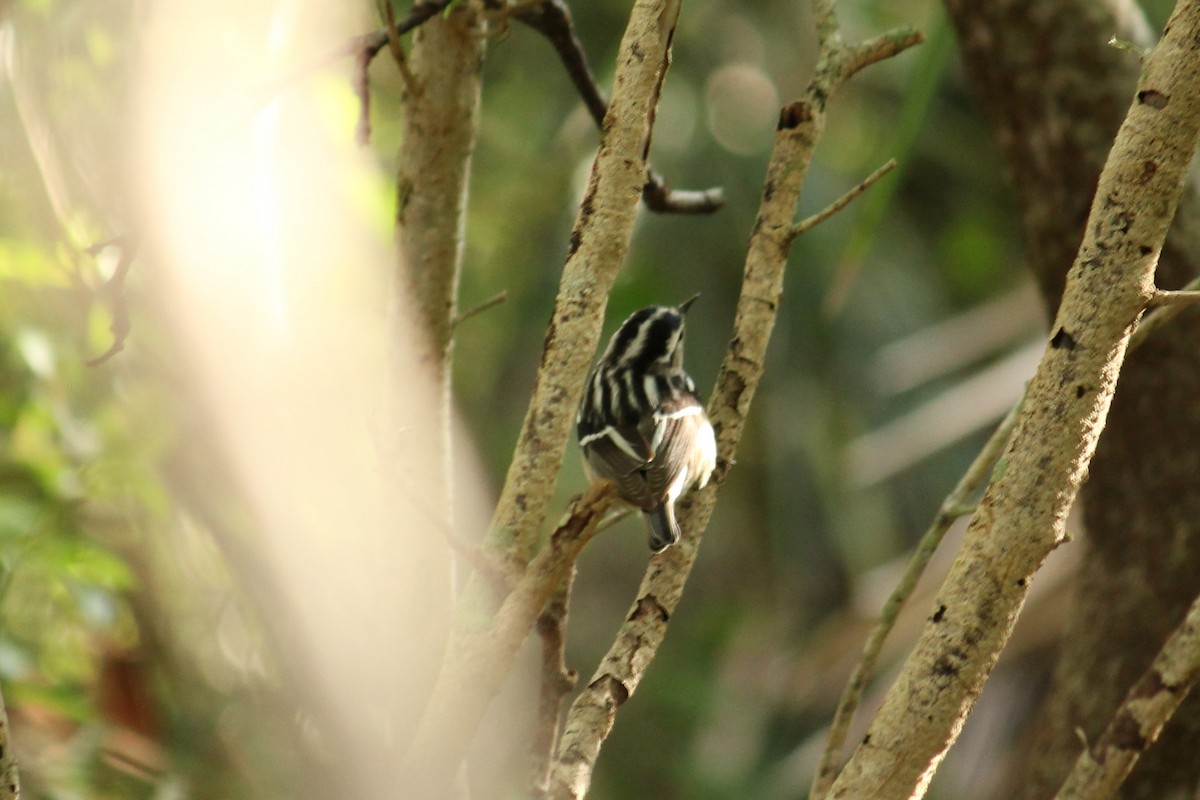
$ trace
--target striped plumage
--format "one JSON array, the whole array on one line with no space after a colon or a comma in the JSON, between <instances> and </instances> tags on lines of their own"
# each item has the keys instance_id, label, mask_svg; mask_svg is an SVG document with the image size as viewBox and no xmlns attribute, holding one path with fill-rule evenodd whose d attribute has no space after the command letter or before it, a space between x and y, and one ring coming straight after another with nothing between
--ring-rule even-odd
<instances>
[{"instance_id":1,"label":"striped plumage","mask_svg":"<svg viewBox=\"0 0 1200 800\"><path fill-rule=\"evenodd\" d=\"M588 379L577 420L577 433L588 469L595 476L613 481L622 500L644 511L650 526L650 548L657 553L679 540L680 533L673 509L676 499L693 484L705 485L716 463L715 435L697 396L694 383L683 369L684 316L695 297L677 307L653 306L636 311L618 328Z\"/></svg>"}]
</instances>

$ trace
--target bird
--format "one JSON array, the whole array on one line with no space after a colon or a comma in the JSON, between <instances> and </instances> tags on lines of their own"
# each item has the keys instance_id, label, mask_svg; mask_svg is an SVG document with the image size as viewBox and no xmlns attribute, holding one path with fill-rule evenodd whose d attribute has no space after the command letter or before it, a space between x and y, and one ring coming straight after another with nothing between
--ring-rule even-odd
<instances>
[{"instance_id":1,"label":"bird","mask_svg":"<svg viewBox=\"0 0 1200 800\"><path fill-rule=\"evenodd\" d=\"M588 376L576 421L577 436L589 477L612 481L621 500L641 511L649 523L649 548L657 554L679 541L680 533L674 506L679 497L692 486L705 486L716 465L716 438L693 382L683 367L685 316L698 294L677 306L648 306L633 313L618 328Z\"/></svg>"}]
</instances>

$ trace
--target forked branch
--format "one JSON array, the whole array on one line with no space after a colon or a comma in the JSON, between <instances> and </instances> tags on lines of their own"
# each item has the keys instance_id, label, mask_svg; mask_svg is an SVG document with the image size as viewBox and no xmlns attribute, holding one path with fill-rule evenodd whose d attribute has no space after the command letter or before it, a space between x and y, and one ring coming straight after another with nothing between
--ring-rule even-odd
<instances>
[{"instance_id":1,"label":"forked branch","mask_svg":"<svg viewBox=\"0 0 1200 800\"><path fill-rule=\"evenodd\" d=\"M825 127L827 100L848 77L871 61L900 52L922 41L919 33L905 27L863 44L849 47L841 43L835 18L828 16L819 29L821 55L816 72L802 97L782 110L770 158L758 215L751 235L733 333L708 409L718 439L718 461L712 483L683 502L679 519L685 535L679 544L652 559L625 622L586 688L580 693L569 711L550 782L549 797L555 800L577 800L586 794L600 750L613 726L617 710L634 692L656 654L695 561L701 537L712 512L718 489L729 471L755 393L761 379L766 350L780 304L789 245L793 239L794 215L804 178Z\"/></svg>"}]
</instances>

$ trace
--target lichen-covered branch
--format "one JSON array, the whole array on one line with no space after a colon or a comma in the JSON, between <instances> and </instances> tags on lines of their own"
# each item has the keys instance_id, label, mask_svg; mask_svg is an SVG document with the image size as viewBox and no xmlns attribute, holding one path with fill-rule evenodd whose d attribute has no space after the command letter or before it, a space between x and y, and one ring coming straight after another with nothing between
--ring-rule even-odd
<instances>
[{"instance_id":1,"label":"lichen-covered branch","mask_svg":"<svg viewBox=\"0 0 1200 800\"><path fill-rule=\"evenodd\" d=\"M1105 800L1115 792L1144 751L1155 742L1162 729L1200 676L1200 597L1193 603L1183 623L1175 630L1151 665L1131 689L1102 736L1082 752L1054 800Z\"/></svg>"},{"instance_id":2,"label":"lichen-covered branch","mask_svg":"<svg viewBox=\"0 0 1200 800\"><path fill-rule=\"evenodd\" d=\"M864 46L845 47L836 34L836 21L831 33L821 35L822 55L818 68L803 97L782 110L766 175L761 203L751 237L731 341L707 410L718 436L718 463L712 483L682 504L680 522L685 534L680 543L652 559L626 621L590 681L570 708L551 777L549 798L577 800L587 792L600 748L611 730L618 707L632 695L657 652L695 560L701 537L715 503L717 490L730 469L753 397L762 377L765 354L781 300L786 262L800 190L826 122L825 106L829 97L849 76L870 61L900 52L922 41L920 35L910 29L896 31L870 44L872 58L860 57Z\"/></svg>"},{"instance_id":3,"label":"lichen-covered branch","mask_svg":"<svg viewBox=\"0 0 1200 800\"><path fill-rule=\"evenodd\" d=\"M935 601L935 609L870 729L831 789L830 797L912 798L921 796L940 761L957 736L1005 642L1028 591L1029 581L1050 551L1063 541L1065 518L1081 484L1103 426L1134 323L1153 293L1154 270L1200 130L1200 5L1183 1L1176 9L1162 39L1147 60L1137 92L1102 173L1080 251L1068 277L1065 293L1044 357L1030 385L1009 446L967 530L964 545Z\"/></svg>"}]
</instances>

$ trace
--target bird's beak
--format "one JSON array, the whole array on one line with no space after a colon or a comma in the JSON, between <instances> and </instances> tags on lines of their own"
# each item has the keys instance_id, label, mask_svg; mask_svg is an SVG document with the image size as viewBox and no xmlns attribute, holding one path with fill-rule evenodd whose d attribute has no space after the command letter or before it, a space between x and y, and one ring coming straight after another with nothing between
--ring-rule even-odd
<instances>
[{"instance_id":1,"label":"bird's beak","mask_svg":"<svg viewBox=\"0 0 1200 800\"><path fill-rule=\"evenodd\" d=\"M699 293L696 294L679 305L677 309L680 313L685 315L694 301L700 297Z\"/></svg>"}]
</instances>

